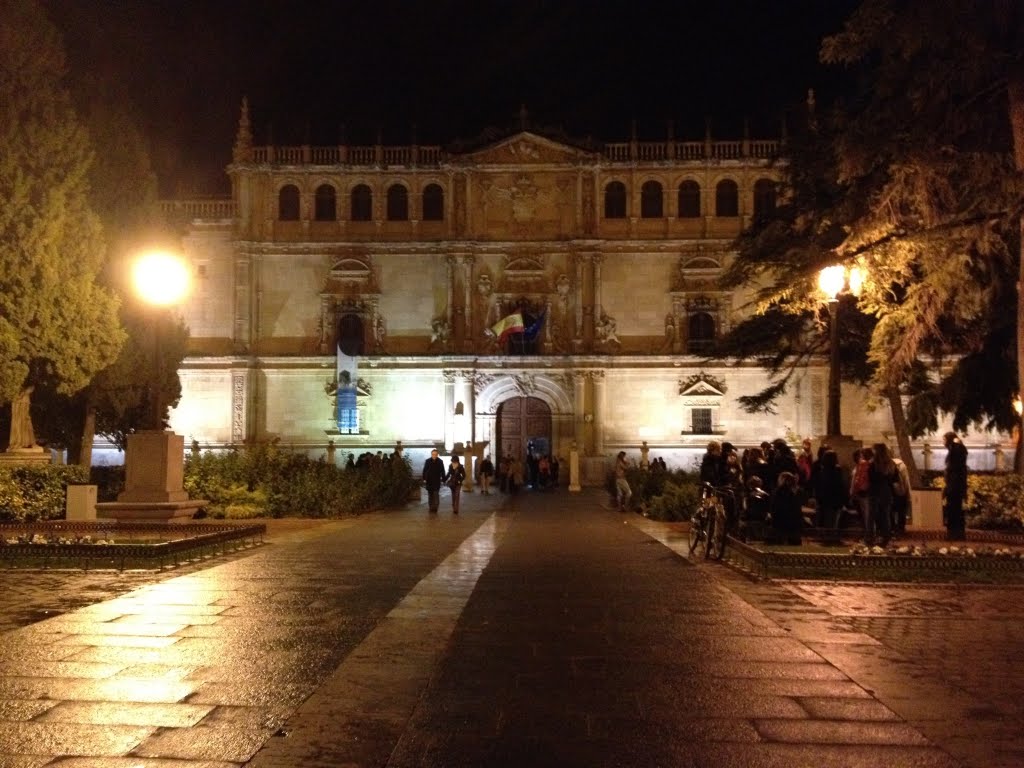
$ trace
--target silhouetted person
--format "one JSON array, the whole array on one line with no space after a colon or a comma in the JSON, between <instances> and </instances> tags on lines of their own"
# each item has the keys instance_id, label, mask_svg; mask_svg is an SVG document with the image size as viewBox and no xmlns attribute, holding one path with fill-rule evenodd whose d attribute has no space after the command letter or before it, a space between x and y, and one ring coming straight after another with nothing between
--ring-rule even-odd
<instances>
[{"instance_id":1,"label":"silhouetted person","mask_svg":"<svg viewBox=\"0 0 1024 768\"><path fill-rule=\"evenodd\" d=\"M966 526L963 506L967 492L967 450L955 432L949 431L944 436L944 444L947 449L944 474L945 487L943 491L944 514L948 540L966 540Z\"/></svg>"}]
</instances>

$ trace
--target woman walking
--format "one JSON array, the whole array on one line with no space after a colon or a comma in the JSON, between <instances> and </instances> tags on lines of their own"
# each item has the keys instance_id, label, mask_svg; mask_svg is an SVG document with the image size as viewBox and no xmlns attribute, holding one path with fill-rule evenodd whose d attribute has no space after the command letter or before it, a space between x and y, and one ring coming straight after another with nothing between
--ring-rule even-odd
<instances>
[{"instance_id":1,"label":"woman walking","mask_svg":"<svg viewBox=\"0 0 1024 768\"><path fill-rule=\"evenodd\" d=\"M451 491L453 514L459 514L459 509L462 485L465 480L466 476L465 470L460 462L459 456L453 454L445 477L445 481Z\"/></svg>"}]
</instances>

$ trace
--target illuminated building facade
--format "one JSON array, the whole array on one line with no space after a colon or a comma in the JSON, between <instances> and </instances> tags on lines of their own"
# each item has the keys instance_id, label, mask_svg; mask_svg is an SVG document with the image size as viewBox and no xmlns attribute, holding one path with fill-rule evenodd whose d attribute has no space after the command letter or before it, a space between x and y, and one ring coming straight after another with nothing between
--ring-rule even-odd
<instances>
[{"instance_id":1,"label":"illuminated building facade","mask_svg":"<svg viewBox=\"0 0 1024 768\"><path fill-rule=\"evenodd\" d=\"M527 128L456 150L430 146L255 146L244 104L229 175L232 200L168 202L166 209L186 224L182 248L195 267L196 289L184 311L193 347L180 372L184 395L170 422L188 440L213 448L270 440L318 455L333 441L339 462L349 453L392 449L399 439L414 458L437 446L487 442L487 454L524 453L527 445L565 457L577 447L585 481L601 482L606 458L624 449L636 458L642 443L673 466L688 465L712 438L744 446L776 437L821 435L825 429L827 361L802 373L774 416L747 414L736 405L736 398L763 388L766 373L754 365L710 364L702 357L717 336L734 324L748 297L719 289L715 280L729 260L732 240L752 220L775 206L778 141L744 139L586 144L553 138ZM860 439L878 441L890 429L886 412L867 413L861 393L844 387L843 424ZM537 332L499 340L489 329L516 312Z\"/></svg>"}]
</instances>

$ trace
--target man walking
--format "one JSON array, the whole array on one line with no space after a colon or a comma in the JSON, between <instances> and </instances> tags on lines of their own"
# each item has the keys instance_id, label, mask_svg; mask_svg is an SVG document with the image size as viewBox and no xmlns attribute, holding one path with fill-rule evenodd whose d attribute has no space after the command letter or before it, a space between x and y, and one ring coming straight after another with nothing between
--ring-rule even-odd
<instances>
[{"instance_id":1,"label":"man walking","mask_svg":"<svg viewBox=\"0 0 1024 768\"><path fill-rule=\"evenodd\" d=\"M428 503L429 513L437 514L439 505L439 491L446 475L444 463L439 457L437 449L432 449L430 457L426 461L423 468L422 477L428 493Z\"/></svg>"}]
</instances>

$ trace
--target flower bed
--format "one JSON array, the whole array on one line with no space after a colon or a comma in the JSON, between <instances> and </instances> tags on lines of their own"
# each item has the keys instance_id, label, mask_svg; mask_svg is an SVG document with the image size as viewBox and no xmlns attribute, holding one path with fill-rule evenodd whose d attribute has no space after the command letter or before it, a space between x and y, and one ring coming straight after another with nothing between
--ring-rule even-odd
<instances>
[{"instance_id":1,"label":"flower bed","mask_svg":"<svg viewBox=\"0 0 1024 768\"><path fill-rule=\"evenodd\" d=\"M199 558L219 556L232 551L261 544L266 530L265 524L184 524L50 521L52 522L0 524L0 567L57 568L114 568L121 570L128 568L164 568Z\"/></svg>"},{"instance_id":2,"label":"flower bed","mask_svg":"<svg viewBox=\"0 0 1024 768\"><path fill-rule=\"evenodd\" d=\"M1017 535L1002 535L989 531L968 531L968 541L952 543L942 540L939 532L912 535L885 548L857 544L847 547L824 547L808 544L798 547L779 547L746 543L730 538L725 555L733 565L762 577L801 578L825 578L841 580L888 580L897 581L954 580L963 581L1024 580L1024 537Z\"/></svg>"}]
</instances>

